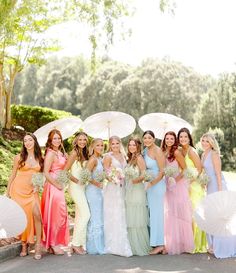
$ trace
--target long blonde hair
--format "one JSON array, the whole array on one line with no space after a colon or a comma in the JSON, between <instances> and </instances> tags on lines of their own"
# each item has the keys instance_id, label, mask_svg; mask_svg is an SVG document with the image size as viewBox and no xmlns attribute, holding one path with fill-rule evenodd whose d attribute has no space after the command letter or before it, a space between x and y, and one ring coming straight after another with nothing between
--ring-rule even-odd
<instances>
[{"instance_id":1,"label":"long blonde hair","mask_svg":"<svg viewBox=\"0 0 236 273\"><path fill-rule=\"evenodd\" d=\"M204 138L206 138L210 145L211 145L212 149L212 150L216 151L220 156L220 148L218 143L215 137L212 133L206 133L202 135L201 140Z\"/></svg>"},{"instance_id":2,"label":"long blonde hair","mask_svg":"<svg viewBox=\"0 0 236 273\"><path fill-rule=\"evenodd\" d=\"M102 142L104 141L100 138L96 138L94 139L93 139L89 147L89 157L91 157L94 153L94 149L95 145L98 141L102 141Z\"/></svg>"}]
</instances>

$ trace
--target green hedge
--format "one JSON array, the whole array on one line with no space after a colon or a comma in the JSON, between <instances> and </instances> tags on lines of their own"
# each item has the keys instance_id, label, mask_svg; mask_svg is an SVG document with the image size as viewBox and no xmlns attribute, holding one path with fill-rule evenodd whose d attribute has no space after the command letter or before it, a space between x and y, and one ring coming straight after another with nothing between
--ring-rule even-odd
<instances>
[{"instance_id":1,"label":"green hedge","mask_svg":"<svg viewBox=\"0 0 236 273\"><path fill-rule=\"evenodd\" d=\"M12 126L21 126L26 130L24 131L33 132L37 130L37 129L46 124L54 120L59 119L65 117L72 116L72 114L68 112L57 110L52 109L44 107L35 106L23 105L12 105L11 108L12 122Z\"/></svg>"}]
</instances>

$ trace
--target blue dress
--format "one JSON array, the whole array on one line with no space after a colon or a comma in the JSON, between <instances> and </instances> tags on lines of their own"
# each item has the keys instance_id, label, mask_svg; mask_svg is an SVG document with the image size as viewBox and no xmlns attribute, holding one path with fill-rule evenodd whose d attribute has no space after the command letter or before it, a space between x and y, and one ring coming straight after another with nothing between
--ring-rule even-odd
<instances>
[{"instance_id":1,"label":"blue dress","mask_svg":"<svg viewBox=\"0 0 236 273\"><path fill-rule=\"evenodd\" d=\"M149 212L149 216L150 220L149 219L150 233L150 246L154 247L164 245L164 198L166 190L166 187L165 180L163 179L147 190L147 196ZM144 151L144 158L146 165L148 171L152 172L152 173L155 177L158 176L159 170L156 160L152 159L149 155L148 157L148 152L147 147Z\"/></svg>"},{"instance_id":2,"label":"blue dress","mask_svg":"<svg viewBox=\"0 0 236 273\"><path fill-rule=\"evenodd\" d=\"M88 224L87 231L87 244L86 248L88 253L91 254L103 254L105 253L104 248L104 230L103 207L103 200L102 189L99 188L92 184L89 184L86 188L86 195L90 211L91 216ZM99 158L97 162L97 166L96 167L93 171L92 175L93 177L95 172L102 172L103 170L102 159Z\"/></svg>"},{"instance_id":3,"label":"blue dress","mask_svg":"<svg viewBox=\"0 0 236 273\"><path fill-rule=\"evenodd\" d=\"M207 238L209 246L212 247L214 254L217 258L221 258L236 257L236 236L222 237L218 236L214 236L207 234ZM210 180L207 186L207 194L210 194L218 191L217 180L217 179L212 159L212 151L210 151L206 157L203 163L204 168L207 175L209 176ZM222 190L227 190L227 188L225 180L222 174Z\"/></svg>"}]
</instances>

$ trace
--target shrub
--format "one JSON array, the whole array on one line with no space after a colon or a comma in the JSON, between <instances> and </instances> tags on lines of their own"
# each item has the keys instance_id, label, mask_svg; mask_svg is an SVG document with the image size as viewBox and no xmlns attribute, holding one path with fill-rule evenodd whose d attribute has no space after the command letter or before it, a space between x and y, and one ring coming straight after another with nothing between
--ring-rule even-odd
<instances>
[{"instance_id":1,"label":"shrub","mask_svg":"<svg viewBox=\"0 0 236 273\"><path fill-rule=\"evenodd\" d=\"M35 106L23 105L12 105L11 108L12 122L12 126L21 126L26 130L24 131L33 132L37 130L37 129L46 124L54 120L59 119L65 117L71 116L72 114L68 112L57 110L52 109L44 107Z\"/></svg>"}]
</instances>

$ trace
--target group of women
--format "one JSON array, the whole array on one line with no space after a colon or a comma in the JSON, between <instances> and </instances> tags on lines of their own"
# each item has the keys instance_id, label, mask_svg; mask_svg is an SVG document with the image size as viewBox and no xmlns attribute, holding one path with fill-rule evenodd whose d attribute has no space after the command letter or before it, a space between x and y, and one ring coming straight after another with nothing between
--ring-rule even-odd
<instances>
[{"instance_id":1,"label":"group of women","mask_svg":"<svg viewBox=\"0 0 236 273\"><path fill-rule=\"evenodd\" d=\"M26 256L28 252L28 245L35 243L34 259L41 259L42 255L41 247L42 245L50 252L56 255L64 255L63 246L69 246L69 230L67 209L63 187L56 178L61 170L70 171L69 192L75 204L75 220L71 250L77 254L111 254L129 257L133 255L163 254L200 253L209 252L220 258L236 256L236 237L225 238L207 235L198 228L192 217L192 212L204 195L226 189L226 185L221 172L220 151L215 137L209 133L202 135L201 142L204 150L201 160L195 150L191 135L187 128L182 128L177 135L173 132L167 132L159 148L155 143L155 134L151 131L145 131L142 137L144 149L141 142L138 138L131 137L128 142L126 154L119 137L113 135L109 140L109 151L104 154L104 144L102 139L93 139L88 148L88 138L85 132L78 133L73 142L73 149L68 157L64 150L61 133L55 128L48 134L44 159L36 138L33 134L27 133L23 140L23 145L21 153L15 157L13 169L8 185L7 194L23 208L27 216L28 223L25 231L21 234L22 248L20 256ZM210 180L206 189L198 181L185 178L184 170L189 167L195 167L200 175L204 168ZM41 200L31 181L33 173L43 172L46 178ZM89 182L85 184L80 181L81 173L85 168L93 175ZM166 167L175 167L178 171L172 179L163 173ZM137 176L125 176L127 167ZM99 179L105 172L107 181L106 185ZM149 170L153 177L145 181L145 174Z\"/></svg>"}]
</instances>

